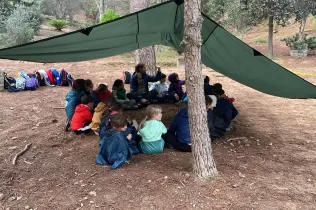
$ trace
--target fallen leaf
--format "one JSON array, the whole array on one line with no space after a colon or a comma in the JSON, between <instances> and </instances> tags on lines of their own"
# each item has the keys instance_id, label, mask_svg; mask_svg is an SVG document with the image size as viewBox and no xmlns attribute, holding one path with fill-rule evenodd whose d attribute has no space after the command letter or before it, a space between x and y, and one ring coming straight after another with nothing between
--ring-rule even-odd
<instances>
[{"instance_id":1,"label":"fallen leaf","mask_svg":"<svg viewBox=\"0 0 316 210\"><path fill-rule=\"evenodd\" d=\"M18 148L17 146L13 146L8 148L10 150L14 150Z\"/></svg>"}]
</instances>

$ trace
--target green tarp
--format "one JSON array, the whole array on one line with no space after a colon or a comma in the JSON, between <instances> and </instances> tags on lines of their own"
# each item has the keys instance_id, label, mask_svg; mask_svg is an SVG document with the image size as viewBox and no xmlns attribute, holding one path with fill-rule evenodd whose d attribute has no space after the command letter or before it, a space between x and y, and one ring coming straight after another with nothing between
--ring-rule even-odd
<instances>
[{"instance_id":1,"label":"green tarp","mask_svg":"<svg viewBox=\"0 0 316 210\"><path fill-rule=\"evenodd\" d=\"M174 0L125 16L116 20L77 31L15 47L0 50L0 58L7 59L48 63L53 62L72 62L89 60L117 55L147 46L156 45L165 45L174 47L177 51L182 51L180 44L182 40L184 30L183 25L184 9L183 0ZM207 66L245 85L267 94L289 98L316 98L316 87L312 84L306 81L270 60L229 33L215 22L203 15L204 20L202 31L203 42L202 51L202 62Z\"/></svg>"}]
</instances>

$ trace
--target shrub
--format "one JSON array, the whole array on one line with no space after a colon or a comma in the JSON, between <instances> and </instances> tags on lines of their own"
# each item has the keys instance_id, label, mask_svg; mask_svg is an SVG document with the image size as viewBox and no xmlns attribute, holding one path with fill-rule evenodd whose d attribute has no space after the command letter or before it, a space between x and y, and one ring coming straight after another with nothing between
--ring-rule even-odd
<instances>
[{"instance_id":1,"label":"shrub","mask_svg":"<svg viewBox=\"0 0 316 210\"><path fill-rule=\"evenodd\" d=\"M306 38L305 41L308 46L308 49L315 50L316 50L316 36L311 36L313 37Z\"/></svg>"},{"instance_id":2,"label":"shrub","mask_svg":"<svg viewBox=\"0 0 316 210\"><path fill-rule=\"evenodd\" d=\"M120 15L113 10L112 9L108 9L107 11L102 17L100 21L100 23L102 23L110 21L120 17Z\"/></svg>"},{"instance_id":3,"label":"shrub","mask_svg":"<svg viewBox=\"0 0 316 210\"><path fill-rule=\"evenodd\" d=\"M58 31L62 31L62 29L66 27L68 23L66 23L68 22L64 20L55 19L51 20L47 23L52 26Z\"/></svg>"},{"instance_id":4,"label":"shrub","mask_svg":"<svg viewBox=\"0 0 316 210\"><path fill-rule=\"evenodd\" d=\"M256 43L264 44L267 43L267 40L262 37L260 37L256 39L255 42Z\"/></svg>"},{"instance_id":5,"label":"shrub","mask_svg":"<svg viewBox=\"0 0 316 210\"><path fill-rule=\"evenodd\" d=\"M303 50L308 49L308 46L304 38L298 33L294 36L290 37L289 37L282 39L281 40L281 41L285 41L286 45L286 46L290 47L291 50Z\"/></svg>"},{"instance_id":6,"label":"shrub","mask_svg":"<svg viewBox=\"0 0 316 210\"><path fill-rule=\"evenodd\" d=\"M23 44L32 41L33 38L41 23L41 17L40 6L37 4L32 5L34 6L29 7L22 5L17 5L11 13L7 18L2 18L3 22L4 30L0 41L6 46L10 46Z\"/></svg>"}]
</instances>

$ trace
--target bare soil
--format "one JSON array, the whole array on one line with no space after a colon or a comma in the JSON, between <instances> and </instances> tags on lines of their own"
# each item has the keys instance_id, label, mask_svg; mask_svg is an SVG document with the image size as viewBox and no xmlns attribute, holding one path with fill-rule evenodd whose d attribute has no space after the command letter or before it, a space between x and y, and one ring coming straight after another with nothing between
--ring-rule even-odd
<instances>
[{"instance_id":1,"label":"bare soil","mask_svg":"<svg viewBox=\"0 0 316 210\"><path fill-rule=\"evenodd\" d=\"M214 156L220 176L215 180L204 183L196 181L192 172L192 154L166 149L164 153L157 155L137 155L127 164L115 171L95 164L95 159L98 149L98 138L93 135L79 136L62 131L66 116L63 109L65 96L69 89L64 87L42 87L35 91L28 91L16 93L0 92L0 209L153 209L236 209L293 210L300 209L307 210L316 209L316 133L315 129L316 115L316 100L293 100L269 96L242 85L207 68L204 73L210 76L212 82L222 83L228 95L236 98L235 104L240 113L233 125L233 130L224 138L213 143ZM132 62L119 57L77 63L57 64L42 64L23 62L0 60L0 68L9 69L10 77L22 70L28 72L49 68L64 68L76 78L91 78L96 85L101 82L111 84L117 78L121 78L121 72L127 70L132 71ZM275 61L292 70L316 74L316 60L314 56L304 59L292 59L284 53L284 57ZM169 126L174 114L174 107L170 105L162 105L164 111L163 122ZM33 143L30 149L18 159L17 165L13 166L11 162L14 156L29 143ZM126 114L139 120L144 116L144 110L128 111ZM184 79L184 71L176 69L163 69L164 73L180 72L180 77ZM309 81L316 85L316 77L304 76ZM283 51L280 47L276 46L276 52Z\"/></svg>"}]
</instances>

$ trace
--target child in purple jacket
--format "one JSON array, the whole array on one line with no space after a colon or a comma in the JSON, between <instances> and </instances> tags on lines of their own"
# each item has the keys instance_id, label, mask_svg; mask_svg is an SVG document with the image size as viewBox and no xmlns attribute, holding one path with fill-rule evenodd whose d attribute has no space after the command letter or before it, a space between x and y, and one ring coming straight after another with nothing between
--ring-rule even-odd
<instances>
[{"instance_id":1,"label":"child in purple jacket","mask_svg":"<svg viewBox=\"0 0 316 210\"><path fill-rule=\"evenodd\" d=\"M177 99L177 101L182 100L185 94L182 87L185 83L185 81L183 80L179 80L179 77L177 73L173 73L168 76L168 79L170 83L168 91L169 94L175 94Z\"/></svg>"}]
</instances>

